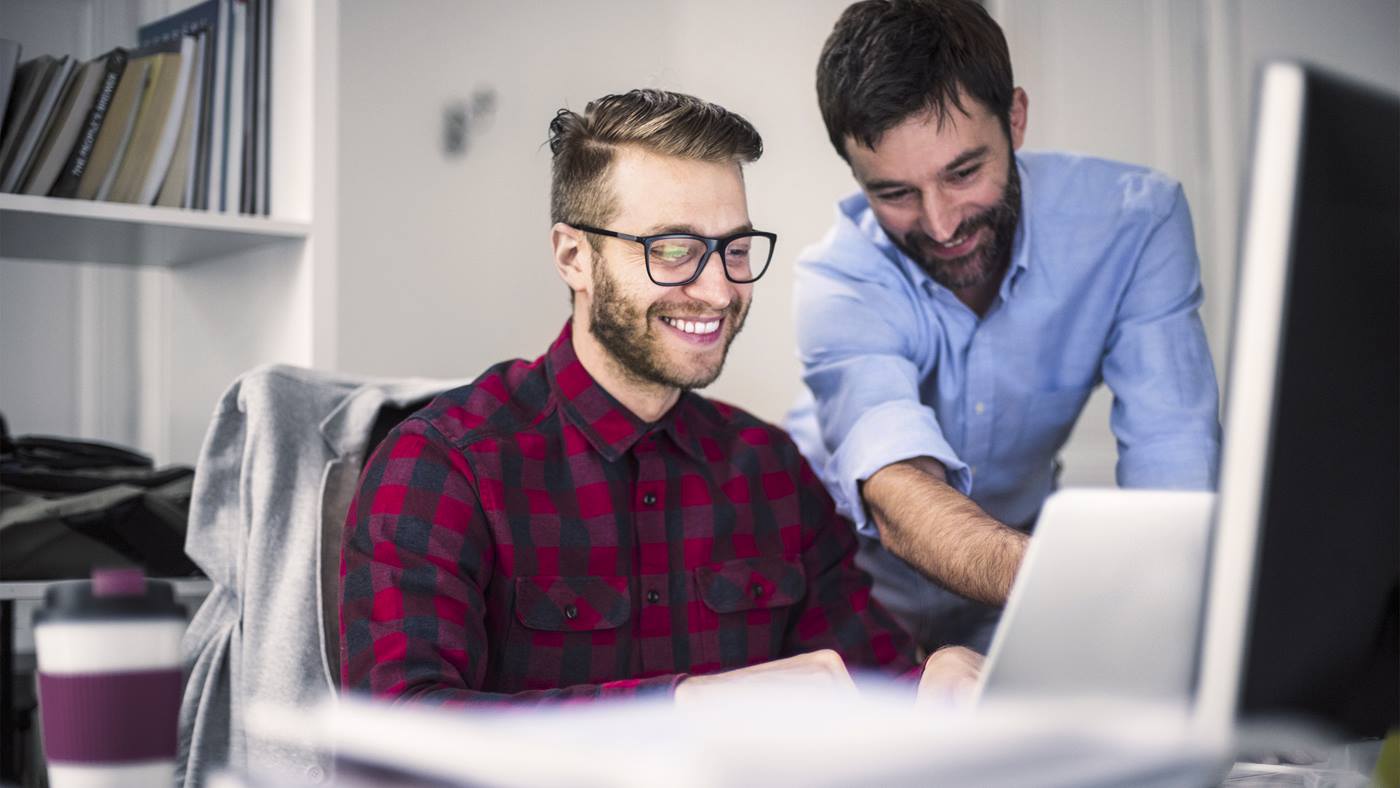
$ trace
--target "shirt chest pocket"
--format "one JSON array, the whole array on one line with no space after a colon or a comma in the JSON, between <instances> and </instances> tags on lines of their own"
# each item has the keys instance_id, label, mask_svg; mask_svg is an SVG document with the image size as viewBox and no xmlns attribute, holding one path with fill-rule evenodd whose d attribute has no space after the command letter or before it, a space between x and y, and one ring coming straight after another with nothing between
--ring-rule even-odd
<instances>
[{"instance_id":1,"label":"shirt chest pocket","mask_svg":"<svg viewBox=\"0 0 1400 788\"><path fill-rule=\"evenodd\" d=\"M578 632L618 628L630 619L631 605L628 579L624 577L606 577L592 576L570 577L539 576L515 578L516 602L515 612L518 622L528 629L551 632Z\"/></svg>"},{"instance_id":2,"label":"shirt chest pocket","mask_svg":"<svg viewBox=\"0 0 1400 788\"><path fill-rule=\"evenodd\" d=\"M698 608L701 652L704 664L694 666L698 670L724 670L771 660L781 656L791 620L807 591L804 567L798 560L782 557L756 557L735 560L698 568L695 573L697 595L702 603Z\"/></svg>"},{"instance_id":3,"label":"shirt chest pocket","mask_svg":"<svg viewBox=\"0 0 1400 788\"><path fill-rule=\"evenodd\" d=\"M627 624L633 615L628 577L536 576L515 578L514 620L497 656L497 685L504 691L548 689L584 683L597 683L629 677Z\"/></svg>"}]
</instances>

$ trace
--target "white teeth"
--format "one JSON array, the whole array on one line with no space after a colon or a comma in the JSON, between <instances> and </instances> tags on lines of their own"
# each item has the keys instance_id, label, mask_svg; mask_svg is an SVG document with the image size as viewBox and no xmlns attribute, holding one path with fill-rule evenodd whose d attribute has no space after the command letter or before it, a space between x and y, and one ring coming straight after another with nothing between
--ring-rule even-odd
<instances>
[{"instance_id":1,"label":"white teeth","mask_svg":"<svg viewBox=\"0 0 1400 788\"><path fill-rule=\"evenodd\" d=\"M667 317L662 317L662 320L684 332L703 335L712 333L718 330L720 320L706 321L690 321Z\"/></svg>"},{"instance_id":2,"label":"white teeth","mask_svg":"<svg viewBox=\"0 0 1400 788\"><path fill-rule=\"evenodd\" d=\"M965 242L966 238L958 238L949 242L940 244L942 246L945 248L954 248L960 245Z\"/></svg>"}]
</instances>

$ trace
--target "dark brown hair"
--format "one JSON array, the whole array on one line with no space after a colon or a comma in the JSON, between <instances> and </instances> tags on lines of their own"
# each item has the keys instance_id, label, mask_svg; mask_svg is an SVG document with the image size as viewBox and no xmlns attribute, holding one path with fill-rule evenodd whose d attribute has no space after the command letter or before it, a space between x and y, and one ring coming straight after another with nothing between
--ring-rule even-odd
<instances>
[{"instance_id":1,"label":"dark brown hair","mask_svg":"<svg viewBox=\"0 0 1400 788\"><path fill-rule=\"evenodd\" d=\"M659 154L703 161L750 163L762 155L762 140L754 128L746 119L724 108L686 94L652 89L636 89L623 94L608 95L588 103L582 114L565 109L559 110L549 126L549 145L553 155L551 199L551 222L604 226L616 211L616 198L607 187L607 175L617 147L631 145Z\"/></svg>"},{"instance_id":2,"label":"dark brown hair","mask_svg":"<svg viewBox=\"0 0 1400 788\"><path fill-rule=\"evenodd\" d=\"M1014 86L1008 47L1002 30L981 5L973 0L864 0L847 7L828 38L818 61L816 85L820 109L833 145L843 158L849 158L845 148L847 136L872 149L885 132L916 114L933 111L940 121L954 108L968 115L959 97L960 88L995 114L1009 138L1011 105Z\"/></svg>"}]
</instances>

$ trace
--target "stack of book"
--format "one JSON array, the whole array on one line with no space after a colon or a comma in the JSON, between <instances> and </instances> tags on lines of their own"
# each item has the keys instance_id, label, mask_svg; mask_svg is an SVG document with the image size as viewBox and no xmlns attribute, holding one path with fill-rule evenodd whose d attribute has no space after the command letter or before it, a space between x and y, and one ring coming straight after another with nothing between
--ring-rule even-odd
<instances>
[{"instance_id":1,"label":"stack of book","mask_svg":"<svg viewBox=\"0 0 1400 788\"><path fill-rule=\"evenodd\" d=\"M270 214L269 163L271 0L206 0L178 13L139 28L136 47L115 49L84 63L68 56L41 55L22 62L20 44L0 37L0 192L107 201L261 215Z\"/></svg>"}]
</instances>

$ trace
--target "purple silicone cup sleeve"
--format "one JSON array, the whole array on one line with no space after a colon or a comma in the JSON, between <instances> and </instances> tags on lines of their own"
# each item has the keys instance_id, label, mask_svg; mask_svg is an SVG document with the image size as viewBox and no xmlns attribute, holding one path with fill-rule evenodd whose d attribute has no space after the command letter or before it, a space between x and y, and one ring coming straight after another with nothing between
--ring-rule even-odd
<instances>
[{"instance_id":1,"label":"purple silicone cup sleeve","mask_svg":"<svg viewBox=\"0 0 1400 788\"><path fill-rule=\"evenodd\" d=\"M113 764L172 759L177 755L178 718L183 682L180 668L82 674L39 674L38 678L45 758L52 763L95 764Z\"/></svg>"}]
</instances>

